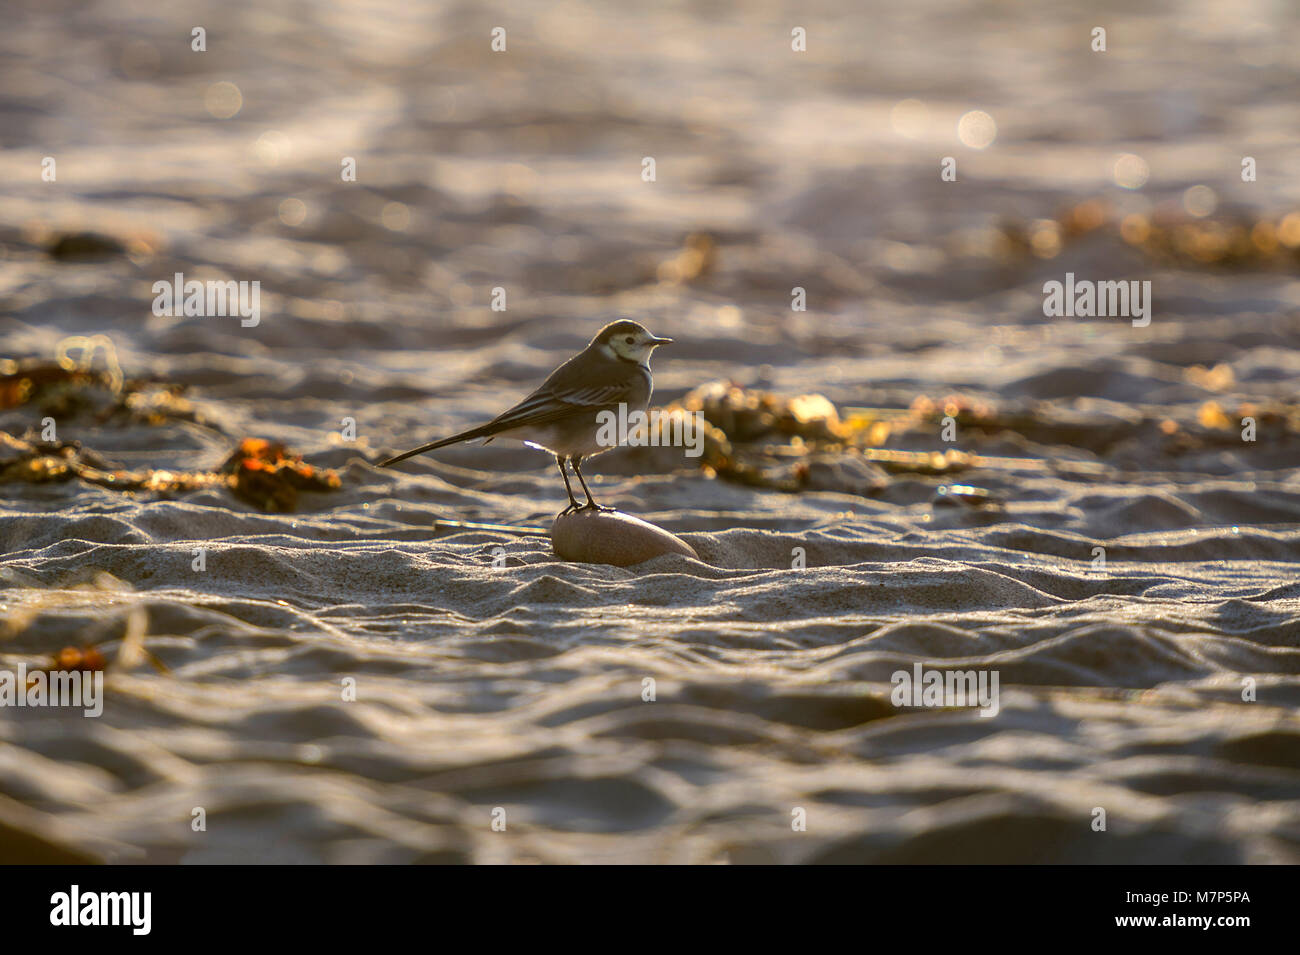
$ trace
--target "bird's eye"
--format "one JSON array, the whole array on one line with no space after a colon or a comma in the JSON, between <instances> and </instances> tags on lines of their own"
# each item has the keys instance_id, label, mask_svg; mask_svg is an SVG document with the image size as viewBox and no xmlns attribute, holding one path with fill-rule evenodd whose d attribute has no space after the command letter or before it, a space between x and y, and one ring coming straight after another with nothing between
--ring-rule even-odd
<instances>
[{"instance_id":1,"label":"bird's eye","mask_svg":"<svg viewBox=\"0 0 1300 955\"><path fill-rule=\"evenodd\" d=\"M633 337L629 336L625 338L625 342L630 345L631 343L632 345L634 341Z\"/></svg>"}]
</instances>

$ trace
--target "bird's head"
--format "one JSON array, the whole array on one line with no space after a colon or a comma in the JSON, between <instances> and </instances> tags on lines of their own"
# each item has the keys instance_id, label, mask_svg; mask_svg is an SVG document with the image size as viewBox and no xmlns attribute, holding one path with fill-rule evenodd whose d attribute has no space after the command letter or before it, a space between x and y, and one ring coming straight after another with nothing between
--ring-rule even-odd
<instances>
[{"instance_id":1,"label":"bird's head","mask_svg":"<svg viewBox=\"0 0 1300 955\"><path fill-rule=\"evenodd\" d=\"M648 365L649 358L656 347L673 342L671 338L658 338L637 322L626 320L619 320L608 325L593 339L592 346L604 350L612 357L642 365Z\"/></svg>"}]
</instances>

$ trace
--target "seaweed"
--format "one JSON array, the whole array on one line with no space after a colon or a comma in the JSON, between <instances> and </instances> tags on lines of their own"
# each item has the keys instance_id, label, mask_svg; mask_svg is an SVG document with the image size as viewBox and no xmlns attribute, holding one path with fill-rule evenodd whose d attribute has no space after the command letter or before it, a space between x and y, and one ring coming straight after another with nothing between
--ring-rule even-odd
<instances>
[{"instance_id":1,"label":"seaweed","mask_svg":"<svg viewBox=\"0 0 1300 955\"><path fill-rule=\"evenodd\" d=\"M0 430L0 483L11 481L42 483L75 479L120 492L151 492L163 497L211 487L225 487L242 500L268 511L291 511L296 508L299 491L332 491L342 486L336 471L316 468L281 446L259 438L245 438L217 471L179 471L163 469L126 470L109 465L92 452L73 442L40 443Z\"/></svg>"}]
</instances>

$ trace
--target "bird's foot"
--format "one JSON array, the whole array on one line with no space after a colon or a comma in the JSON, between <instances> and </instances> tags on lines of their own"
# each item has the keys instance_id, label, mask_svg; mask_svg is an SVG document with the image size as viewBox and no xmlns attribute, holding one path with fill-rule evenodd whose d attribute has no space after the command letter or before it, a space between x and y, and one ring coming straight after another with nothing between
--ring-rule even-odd
<instances>
[{"instance_id":1,"label":"bird's foot","mask_svg":"<svg viewBox=\"0 0 1300 955\"><path fill-rule=\"evenodd\" d=\"M569 505L565 508L557 515L557 519L585 508L576 501L571 501Z\"/></svg>"},{"instance_id":2,"label":"bird's foot","mask_svg":"<svg viewBox=\"0 0 1300 955\"><path fill-rule=\"evenodd\" d=\"M593 501L591 501L577 509L581 512L592 511L599 513L612 513L617 511L616 507L604 506L597 504Z\"/></svg>"}]
</instances>

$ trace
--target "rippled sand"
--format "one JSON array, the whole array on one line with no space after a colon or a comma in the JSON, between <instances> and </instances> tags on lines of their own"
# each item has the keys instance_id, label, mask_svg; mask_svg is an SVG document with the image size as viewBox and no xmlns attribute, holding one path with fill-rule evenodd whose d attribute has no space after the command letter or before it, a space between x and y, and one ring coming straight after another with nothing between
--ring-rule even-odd
<instances>
[{"instance_id":1,"label":"rippled sand","mask_svg":"<svg viewBox=\"0 0 1300 955\"><path fill-rule=\"evenodd\" d=\"M0 669L42 663L62 647L98 643L110 657L133 625L165 668L109 666L104 716L34 709L0 711L0 857L135 862L1300 862L1300 440L1293 423L1270 423L1253 444L1205 428L1209 408L1293 406L1300 374L1300 285L1293 260L1230 266L1157 259L1106 228L1045 258L1016 249L1008 234L1092 198L1153 222L1199 184L1214 190L1219 214L1280 217L1300 207L1294 121L1300 15L1269 4L1112 4L1067 19L1028 1L966 8L934 2L718 6L450 5L416 13L397 3L307 5L294 17L253 4L35 4L0 37L7 73L0 113L0 358L50 361L69 336L107 335L125 376L187 386L196 420L57 415L59 435L124 468L215 469L245 435L281 441L342 478L337 492L302 495L295 513L266 513L218 488L161 498L74 482L4 482L0 510ZM629 570L558 562L543 535L457 530L451 520L545 528L565 497L547 457L506 443L450 449L383 472L368 462L502 410L617 315L679 340L655 358L658 403L717 379L880 409L960 392L1039 426L892 435L887 446L913 452L959 448L998 459L955 478L1004 500L1001 508L936 505L941 476L901 473L859 494L838 478L796 494L720 481L684 457L623 450L592 462L596 496L682 535L703 558L663 557ZM1041 287L1066 275L1153 281L1153 323L1043 317ZM153 316L151 285L174 274L262 282L262 322ZM893 707L890 677L917 664L999 672L1000 712ZM93 262L56 260L44 246L68 229L116 236L124 251ZM957 119L975 109L994 117L998 138L982 151L957 140ZM1115 186L1115 156L1140 155L1151 177L1139 192ZM219 120L204 106L222 81L239 87L240 112ZM18 436L45 414L30 403L0 413L0 428ZM711 236L713 267L695 275L689 235ZM1110 30L1106 57L1087 50L1094 19ZM188 51L193 25L207 27L208 53ZM357 158L359 182L339 181L342 156ZM1241 156L1257 158L1259 181L1240 182ZM58 182L39 182L43 156L58 158ZM789 51L794 25L807 27L809 52ZM790 312L791 287L807 288L809 311ZM952 155L959 181L939 182L939 158ZM508 28L508 53L488 49L496 25ZM657 182L641 182L642 157L656 157ZM496 286L507 289L508 312L488 308Z\"/></svg>"}]
</instances>

